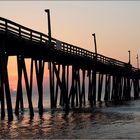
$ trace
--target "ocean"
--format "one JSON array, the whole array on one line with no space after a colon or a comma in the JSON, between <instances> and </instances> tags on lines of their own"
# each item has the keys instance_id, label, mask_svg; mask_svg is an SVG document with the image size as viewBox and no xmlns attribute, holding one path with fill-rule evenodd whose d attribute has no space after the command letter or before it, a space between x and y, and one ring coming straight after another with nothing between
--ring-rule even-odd
<instances>
[{"instance_id":1,"label":"ocean","mask_svg":"<svg viewBox=\"0 0 140 140\"><path fill-rule=\"evenodd\" d=\"M87 107L80 109L71 110L67 116L61 109L52 110L48 107L44 108L44 113L42 117L39 116L37 107L34 108L35 114L34 118L32 120L29 115L29 110L25 104L25 110L24 114L17 117L14 114L14 120L9 123L6 116L5 120L0 121L0 139L140 139L140 100L134 100L126 102L122 105L113 105L105 106L104 103L100 106L98 106L91 108Z\"/></svg>"}]
</instances>

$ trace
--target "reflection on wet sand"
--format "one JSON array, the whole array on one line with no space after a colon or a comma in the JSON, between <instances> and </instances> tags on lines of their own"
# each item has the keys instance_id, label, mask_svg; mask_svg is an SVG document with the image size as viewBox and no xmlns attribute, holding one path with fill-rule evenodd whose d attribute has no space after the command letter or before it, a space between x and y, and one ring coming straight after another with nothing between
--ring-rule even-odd
<instances>
[{"instance_id":1,"label":"reflection on wet sand","mask_svg":"<svg viewBox=\"0 0 140 140\"><path fill-rule=\"evenodd\" d=\"M134 132L133 136L137 138L140 138L138 134L140 127L136 124L140 123L137 118L138 118L138 111L136 116L134 112L128 112L130 107L131 108L138 108L138 105L140 101L138 101L131 104L129 106L127 105L112 107L100 107L93 109L92 110L87 108L79 110L76 110L70 111L69 115L65 115L64 112L63 112L59 110L54 112L52 111L47 110L41 118L38 114L39 113L35 113L35 117L31 119L30 118L27 111L25 114L18 117L14 117L14 121L10 122L9 124L7 120L0 121L0 138L12 138L16 139L27 138L41 138L39 139L46 138L60 138L58 139L65 138L86 138L131 138L133 137L129 133L133 127ZM138 126L134 127L136 125Z\"/></svg>"}]
</instances>

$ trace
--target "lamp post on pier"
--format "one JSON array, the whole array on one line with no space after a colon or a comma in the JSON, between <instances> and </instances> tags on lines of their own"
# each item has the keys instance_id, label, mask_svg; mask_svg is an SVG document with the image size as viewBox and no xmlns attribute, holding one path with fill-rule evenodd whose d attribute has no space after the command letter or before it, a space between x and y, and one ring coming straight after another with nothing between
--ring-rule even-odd
<instances>
[{"instance_id":1,"label":"lamp post on pier","mask_svg":"<svg viewBox=\"0 0 140 140\"><path fill-rule=\"evenodd\" d=\"M47 12L48 24L48 31L49 41L49 45L51 45L51 27L50 14L50 10L49 9L45 9L46 14Z\"/></svg>"},{"instance_id":2,"label":"lamp post on pier","mask_svg":"<svg viewBox=\"0 0 140 140\"><path fill-rule=\"evenodd\" d=\"M138 53L136 58L137 60L137 67L139 70L139 62Z\"/></svg>"},{"instance_id":3,"label":"lamp post on pier","mask_svg":"<svg viewBox=\"0 0 140 140\"><path fill-rule=\"evenodd\" d=\"M96 41L96 37L95 33L91 35L95 38L94 39L95 50L96 58L97 56L97 48Z\"/></svg>"},{"instance_id":4,"label":"lamp post on pier","mask_svg":"<svg viewBox=\"0 0 140 140\"><path fill-rule=\"evenodd\" d=\"M51 27L50 14L50 10L49 9L45 9L46 14L47 12L48 24L48 37L49 41L48 39L48 45L51 46ZM48 62L48 68L50 71L51 66L51 62Z\"/></svg>"},{"instance_id":5,"label":"lamp post on pier","mask_svg":"<svg viewBox=\"0 0 140 140\"><path fill-rule=\"evenodd\" d=\"M128 49L129 57L129 62L127 63L131 64L131 60L130 59L131 55L131 51L129 50Z\"/></svg>"}]
</instances>

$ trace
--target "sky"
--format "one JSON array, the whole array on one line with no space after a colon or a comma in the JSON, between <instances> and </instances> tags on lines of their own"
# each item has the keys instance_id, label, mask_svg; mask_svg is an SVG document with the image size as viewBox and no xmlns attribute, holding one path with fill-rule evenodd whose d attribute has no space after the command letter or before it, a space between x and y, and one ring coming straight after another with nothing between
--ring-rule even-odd
<instances>
[{"instance_id":1,"label":"sky","mask_svg":"<svg viewBox=\"0 0 140 140\"><path fill-rule=\"evenodd\" d=\"M131 50L131 61L133 66L137 67L136 55L139 54L140 58L140 1L0 1L0 16L7 18L23 25L32 29L48 34L47 17L43 9L50 9L51 19L52 35L53 37L66 42L88 50L93 52L95 51L93 39L92 34L95 33L97 41L97 49L98 53L103 55L123 61L128 63L128 50ZM15 75L16 73L13 67L13 63L8 63L11 70L11 74ZM10 62L14 61L14 59L11 59Z\"/></svg>"}]
</instances>

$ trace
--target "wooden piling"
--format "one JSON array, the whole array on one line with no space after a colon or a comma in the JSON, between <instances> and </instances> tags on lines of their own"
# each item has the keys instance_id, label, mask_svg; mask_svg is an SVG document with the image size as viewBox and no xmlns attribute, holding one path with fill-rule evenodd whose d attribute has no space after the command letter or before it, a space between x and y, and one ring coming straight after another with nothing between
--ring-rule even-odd
<instances>
[{"instance_id":1,"label":"wooden piling","mask_svg":"<svg viewBox=\"0 0 140 140\"><path fill-rule=\"evenodd\" d=\"M5 75L4 73L5 79L4 77L5 81L5 90L6 98L7 106L8 116L8 120L11 121L13 120L13 117L12 104L10 90L9 82L8 73L7 67L8 61L8 56L6 56L6 53L3 60L4 61L5 71Z\"/></svg>"},{"instance_id":2,"label":"wooden piling","mask_svg":"<svg viewBox=\"0 0 140 140\"><path fill-rule=\"evenodd\" d=\"M25 83L27 94L28 103L30 112L30 116L33 117L34 116L34 112L32 102L32 86L33 82L32 84L33 80L33 60L31 60L30 76L30 85L29 82L27 72L24 58L22 58L22 66L24 75Z\"/></svg>"},{"instance_id":3,"label":"wooden piling","mask_svg":"<svg viewBox=\"0 0 140 140\"><path fill-rule=\"evenodd\" d=\"M58 95L59 84L58 83L58 79L56 77L56 84L55 97L55 105L54 105L56 109L57 105ZM60 77L60 64L58 64L58 74ZM56 66L56 65L55 64L55 66Z\"/></svg>"},{"instance_id":4,"label":"wooden piling","mask_svg":"<svg viewBox=\"0 0 140 140\"><path fill-rule=\"evenodd\" d=\"M127 100L127 80L125 76L123 79L123 100Z\"/></svg>"},{"instance_id":5,"label":"wooden piling","mask_svg":"<svg viewBox=\"0 0 140 140\"><path fill-rule=\"evenodd\" d=\"M1 49L0 50L0 55L1 61L0 59L1 63L0 65L1 67L1 73L2 77L1 82L3 82L4 90L3 89L2 87L1 91L3 92L3 91L5 92L6 102L7 106L8 120L11 121L13 120L13 117L12 104L10 90L9 83L8 72L7 68L8 62L8 55L7 55L5 50L6 44L6 38L4 38L3 41L0 42ZM3 108L4 110L4 106L3 102L4 104L3 96L4 98L3 94L4 93L0 94L2 95L2 101L1 106L2 104L2 119L4 116L4 111Z\"/></svg>"},{"instance_id":6,"label":"wooden piling","mask_svg":"<svg viewBox=\"0 0 140 140\"><path fill-rule=\"evenodd\" d=\"M111 76L108 74L106 74L105 87L105 95L104 99L105 101L109 101L110 99L110 91L111 81L110 83Z\"/></svg>"},{"instance_id":7,"label":"wooden piling","mask_svg":"<svg viewBox=\"0 0 140 140\"><path fill-rule=\"evenodd\" d=\"M130 100L131 98L131 86L130 79L131 78L127 77L127 87L126 100Z\"/></svg>"},{"instance_id":8,"label":"wooden piling","mask_svg":"<svg viewBox=\"0 0 140 140\"><path fill-rule=\"evenodd\" d=\"M96 104L96 71L95 68L92 72L92 79L93 89L92 93L93 92L92 94L94 103L95 106Z\"/></svg>"},{"instance_id":9,"label":"wooden piling","mask_svg":"<svg viewBox=\"0 0 140 140\"><path fill-rule=\"evenodd\" d=\"M65 70L65 66L63 63L62 68L62 81L60 78L59 72L54 64L54 72L56 76L58 83L59 86L62 94L63 102L63 106L66 112L69 111L69 102L68 95L66 87L66 81L65 77L66 79Z\"/></svg>"},{"instance_id":10,"label":"wooden piling","mask_svg":"<svg viewBox=\"0 0 140 140\"><path fill-rule=\"evenodd\" d=\"M99 73L98 84L98 101L101 101L102 88L103 82L103 74L101 73Z\"/></svg>"},{"instance_id":11,"label":"wooden piling","mask_svg":"<svg viewBox=\"0 0 140 140\"><path fill-rule=\"evenodd\" d=\"M82 93L81 88L81 84L80 80L81 82L80 77L80 69L78 69L77 78L78 89L76 90L78 90L79 98L79 107L82 107Z\"/></svg>"},{"instance_id":12,"label":"wooden piling","mask_svg":"<svg viewBox=\"0 0 140 140\"><path fill-rule=\"evenodd\" d=\"M91 74L91 70L88 70L88 75L87 73L88 79L88 100L90 104L90 106L93 106L92 93L92 87Z\"/></svg>"},{"instance_id":13,"label":"wooden piling","mask_svg":"<svg viewBox=\"0 0 140 140\"><path fill-rule=\"evenodd\" d=\"M123 90L123 78L121 76L119 79L119 101L123 101L122 100L123 95L122 97Z\"/></svg>"},{"instance_id":14,"label":"wooden piling","mask_svg":"<svg viewBox=\"0 0 140 140\"><path fill-rule=\"evenodd\" d=\"M67 112L69 110L69 106L68 95L66 84L66 74L65 70L66 66L64 63L62 66L62 92L64 104L64 108Z\"/></svg>"},{"instance_id":15,"label":"wooden piling","mask_svg":"<svg viewBox=\"0 0 140 140\"><path fill-rule=\"evenodd\" d=\"M78 69L76 67L75 72L75 88L74 86L75 92L76 102L76 106L77 108L79 103L78 94Z\"/></svg>"},{"instance_id":16,"label":"wooden piling","mask_svg":"<svg viewBox=\"0 0 140 140\"><path fill-rule=\"evenodd\" d=\"M66 75L67 81L66 79L67 85L67 93L69 93L69 65L67 65L67 77Z\"/></svg>"},{"instance_id":17,"label":"wooden piling","mask_svg":"<svg viewBox=\"0 0 140 140\"><path fill-rule=\"evenodd\" d=\"M20 55L18 55L17 58L17 65L18 77L17 92L16 100L15 113L18 117L19 113L19 104L20 106L21 111L23 114L24 106L23 108L23 103L22 88L22 60L20 59L22 59Z\"/></svg>"},{"instance_id":18,"label":"wooden piling","mask_svg":"<svg viewBox=\"0 0 140 140\"><path fill-rule=\"evenodd\" d=\"M4 87L3 74L2 66L3 64L2 59L2 55L0 55L0 96L1 100L0 98L1 106L1 119L3 120L5 116L5 102L4 97L5 99L4 94ZM0 51L0 53L1 53L1 52Z\"/></svg>"},{"instance_id":19,"label":"wooden piling","mask_svg":"<svg viewBox=\"0 0 140 140\"><path fill-rule=\"evenodd\" d=\"M72 67L72 76L71 87L69 97L69 103L71 100L71 107L74 108L75 106L74 100L75 94L75 79L74 81L75 74L75 70L73 65Z\"/></svg>"},{"instance_id":20,"label":"wooden piling","mask_svg":"<svg viewBox=\"0 0 140 140\"><path fill-rule=\"evenodd\" d=\"M53 62L48 62L49 68L49 72L50 86L50 107L53 108L55 107L54 92L54 68L55 66Z\"/></svg>"},{"instance_id":21,"label":"wooden piling","mask_svg":"<svg viewBox=\"0 0 140 140\"><path fill-rule=\"evenodd\" d=\"M35 65L36 77L37 81L38 93L39 98L38 103L39 115L41 115L42 117L43 113L43 80L44 70L44 66L45 62L43 60L39 60L37 64L37 60L35 60Z\"/></svg>"},{"instance_id":22,"label":"wooden piling","mask_svg":"<svg viewBox=\"0 0 140 140\"><path fill-rule=\"evenodd\" d=\"M132 80L133 82L134 94L134 99L138 99L139 97L139 81L137 78Z\"/></svg>"},{"instance_id":23,"label":"wooden piling","mask_svg":"<svg viewBox=\"0 0 140 140\"><path fill-rule=\"evenodd\" d=\"M82 73L82 97L83 105L85 106L86 105L85 92L85 70L83 68Z\"/></svg>"}]
</instances>

